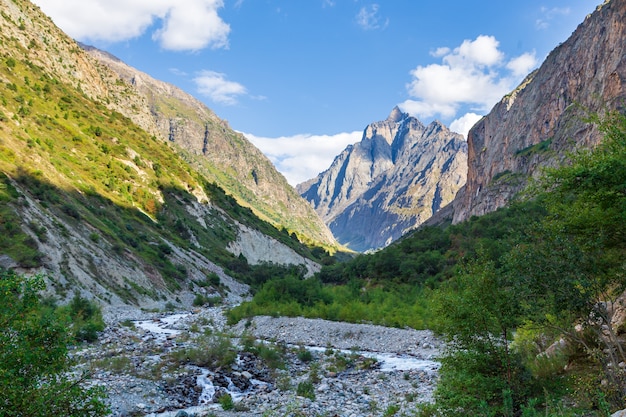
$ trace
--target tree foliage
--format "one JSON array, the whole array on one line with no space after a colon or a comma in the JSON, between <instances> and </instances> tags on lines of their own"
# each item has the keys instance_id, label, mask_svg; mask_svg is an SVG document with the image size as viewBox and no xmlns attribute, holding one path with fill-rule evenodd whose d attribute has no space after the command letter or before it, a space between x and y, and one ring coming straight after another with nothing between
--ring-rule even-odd
<instances>
[{"instance_id":1,"label":"tree foliage","mask_svg":"<svg viewBox=\"0 0 626 417\"><path fill-rule=\"evenodd\" d=\"M40 292L43 288L43 279L39 277L29 279L7 270L0 270L0 367L0 415L38 416L106 416L107 410L102 401L102 391L94 388L86 389L82 386L85 376L75 377L69 373L70 363L67 346L71 343L73 335L67 331L70 324L56 309L45 308L40 301Z\"/></svg>"},{"instance_id":2,"label":"tree foliage","mask_svg":"<svg viewBox=\"0 0 626 417\"><path fill-rule=\"evenodd\" d=\"M626 374L619 364L626 361L623 343L613 326L614 306L626 288L626 116L612 115L599 123L605 134L604 142L592 151L582 151L572 156L571 164L548 171L529 191L528 195L543 207L546 214L537 222L518 229L514 241L506 250L473 260L437 291L435 306L439 306L438 329L448 341L448 349L442 361L441 380L436 394L438 411L446 415L492 415L496 416L531 415L539 405L548 411L550 399L569 396L573 403L568 407L586 415L605 415L609 408L619 408L626 397ZM554 382L570 387L576 387L567 392ZM565 374L563 356L571 371ZM542 348L529 348L529 340Z\"/></svg>"}]
</instances>

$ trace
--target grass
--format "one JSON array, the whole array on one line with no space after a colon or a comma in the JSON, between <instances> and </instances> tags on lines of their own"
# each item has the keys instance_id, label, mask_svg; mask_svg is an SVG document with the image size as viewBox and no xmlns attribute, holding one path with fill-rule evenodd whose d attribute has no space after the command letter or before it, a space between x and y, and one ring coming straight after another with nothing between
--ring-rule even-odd
<instances>
[{"instance_id":1,"label":"grass","mask_svg":"<svg viewBox=\"0 0 626 417\"><path fill-rule=\"evenodd\" d=\"M519 150L515 152L515 155L525 157L541 153L545 153L550 151L550 146L552 143L552 138L545 140L538 143Z\"/></svg>"}]
</instances>

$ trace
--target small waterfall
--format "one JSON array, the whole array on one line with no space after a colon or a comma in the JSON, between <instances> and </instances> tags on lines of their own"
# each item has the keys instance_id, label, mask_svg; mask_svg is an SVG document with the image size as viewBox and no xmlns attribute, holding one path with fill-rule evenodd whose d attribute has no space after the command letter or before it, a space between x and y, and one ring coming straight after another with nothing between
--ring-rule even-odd
<instances>
[{"instance_id":1,"label":"small waterfall","mask_svg":"<svg viewBox=\"0 0 626 417\"><path fill-rule=\"evenodd\" d=\"M203 370L202 374L197 377L197 385L203 388L198 402L199 405L204 405L213 403L213 398L216 392L216 389L209 377L209 370Z\"/></svg>"}]
</instances>

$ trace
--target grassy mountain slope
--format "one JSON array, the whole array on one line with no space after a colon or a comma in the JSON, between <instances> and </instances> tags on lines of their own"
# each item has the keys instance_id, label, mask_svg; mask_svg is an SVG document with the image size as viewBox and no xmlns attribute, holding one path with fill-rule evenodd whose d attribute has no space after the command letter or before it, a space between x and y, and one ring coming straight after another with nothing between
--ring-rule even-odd
<instances>
[{"instance_id":1,"label":"grassy mountain slope","mask_svg":"<svg viewBox=\"0 0 626 417\"><path fill-rule=\"evenodd\" d=\"M258 230L259 245L277 249L266 252L287 254L268 261L301 264L314 269L311 250L285 229L281 231L261 220L249 208L244 208L180 155L177 149L148 132L117 111L105 100L107 88L97 68L86 53L60 31L34 6L26 1L1 0L0 35L0 263L3 267L40 268L50 276L54 288L60 296L76 290L90 293L114 305L134 304L159 306L167 302L188 302L198 294L221 293L229 287L233 293L241 294L246 290L233 280L252 268L236 248L242 230ZM139 110L142 98L128 90L128 103L136 102Z\"/></svg>"},{"instance_id":2,"label":"grassy mountain slope","mask_svg":"<svg viewBox=\"0 0 626 417\"><path fill-rule=\"evenodd\" d=\"M261 218L277 226L296 233L302 241L332 246L336 245L331 233L314 211L297 193L264 155L241 134L232 130L226 121L220 119L202 103L190 95L172 85L155 79L131 67L109 54L91 47L84 46L85 50L102 64L99 68L108 91L107 103L161 139L172 143L185 159L212 181L217 183L241 204L250 208ZM140 101L129 101L130 96Z\"/></svg>"}]
</instances>

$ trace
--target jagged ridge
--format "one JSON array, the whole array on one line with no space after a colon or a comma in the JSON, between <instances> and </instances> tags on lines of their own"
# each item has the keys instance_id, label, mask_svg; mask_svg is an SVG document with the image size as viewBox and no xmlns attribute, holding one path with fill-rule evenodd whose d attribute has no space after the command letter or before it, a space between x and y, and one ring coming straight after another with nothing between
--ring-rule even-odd
<instances>
[{"instance_id":1,"label":"jagged ridge","mask_svg":"<svg viewBox=\"0 0 626 417\"><path fill-rule=\"evenodd\" d=\"M396 106L386 120L370 124L366 127L361 142L346 148L333 162L330 168L314 179L299 185L297 189L314 207L331 229L339 241L355 250L362 251L384 246L422 223L441 207L452 201L457 191L465 182L467 146L461 135L449 131L445 126L436 121L425 127L419 120L401 112Z\"/></svg>"}]
</instances>

